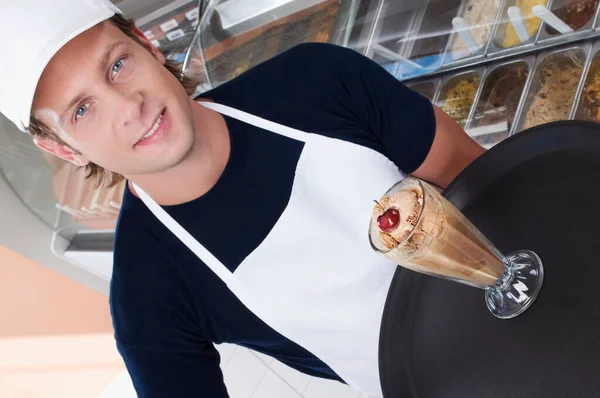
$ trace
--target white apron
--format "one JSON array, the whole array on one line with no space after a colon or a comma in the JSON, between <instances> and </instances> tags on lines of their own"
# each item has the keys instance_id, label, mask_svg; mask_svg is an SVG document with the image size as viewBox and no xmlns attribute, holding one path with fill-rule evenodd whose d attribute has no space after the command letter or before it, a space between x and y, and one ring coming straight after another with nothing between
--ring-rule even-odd
<instances>
[{"instance_id":1,"label":"white apron","mask_svg":"<svg viewBox=\"0 0 600 398\"><path fill-rule=\"evenodd\" d=\"M368 229L375 200L404 176L390 160L374 150L344 141L304 132L271 122L232 108L212 103L200 103L212 110L258 127L305 143L296 170L290 201L280 218L263 242L232 273L144 192L135 186L140 197L157 218L168 228L223 280L244 305L276 331L309 351L329 366L350 386L372 397L382 397L378 365L379 333L385 301L396 266L372 250L368 240Z\"/></svg>"}]
</instances>

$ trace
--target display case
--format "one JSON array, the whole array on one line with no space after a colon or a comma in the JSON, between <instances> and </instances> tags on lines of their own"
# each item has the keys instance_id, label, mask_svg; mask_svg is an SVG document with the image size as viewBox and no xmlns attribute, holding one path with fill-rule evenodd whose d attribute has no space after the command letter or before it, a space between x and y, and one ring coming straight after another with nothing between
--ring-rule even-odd
<instances>
[{"instance_id":1,"label":"display case","mask_svg":"<svg viewBox=\"0 0 600 398\"><path fill-rule=\"evenodd\" d=\"M446 76L442 82L439 92L434 101L436 105L457 122L461 127L466 128L472 115L473 105L476 101L479 93L485 68L478 68L458 73L450 76Z\"/></svg>"},{"instance_id":2,"label":"display case","mask_svg":"<svg viewBox=\"0 0 600 398\"><path fill-rule=\"evenodd\" d=\"M588 44L580 46L572 46L568 48L555 50L541 54L538 58L532 80L527 92L527 96L521 112L518 124L519 131L550 122L570 119L579 87L582 83L582 77L590 49Z\"/></svg>"},{"instance_id":3,"label":"display case","mask_svg":"<svg viewBox=\"0 0 600 398\"><path fill-rule=\"evenodd\" d=\"M488 67L484 76L482 88L477 102L471 122L466 130L478 143L486 148L490 148L508 137L514 130L519 117L519 105L523 100L525 89L531 75L535 59L532 55L524 58L518 58L493 65Z\"/></svg>"},{"instance_id":4,"label":"display case","mask_svg":"<svg viewBox=\"0 0 600 398\"><path fill-rule=\"evenodd\" d=\"M304 42L328 42L349 47L374 60L399 80L406 81L430 75L437 75L515 57L536 54L555 47L593 38L598 35L598 0L419 0L415 1L397 0L270 0L262 2L253 2L245 0L212 0L204 11L185 58L184 70L204 83L200 91L215 87L296 44Z\"/></svg>"}]
</instances>

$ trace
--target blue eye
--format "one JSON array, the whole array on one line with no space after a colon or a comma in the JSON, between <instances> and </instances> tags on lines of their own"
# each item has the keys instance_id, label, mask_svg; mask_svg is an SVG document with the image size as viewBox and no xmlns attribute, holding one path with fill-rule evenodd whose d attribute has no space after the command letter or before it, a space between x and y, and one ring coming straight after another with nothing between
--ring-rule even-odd
<instances>
[{"instance_id":1,"label":"blue eye","mask_svg":"<svg viewBox=\"0 0 600 398\"><path fill-rule=\"evenodd\" d=\"M87 104L85 104L77 108L75 118L76 120L83 116L87 111L89 107L89 105Z\"/></svg>"},{"instance_id":2,"label":"blue eye","mask_svg":"<svg viewBox=\"0 0 600 398\"><path fill-rule=\"evenodd\" d=\"M112 67L111 73L112 71L112 75L114 78L114 75L120 71L123 67L123 60L118 60Z\"/></svg>"}]
</instances>

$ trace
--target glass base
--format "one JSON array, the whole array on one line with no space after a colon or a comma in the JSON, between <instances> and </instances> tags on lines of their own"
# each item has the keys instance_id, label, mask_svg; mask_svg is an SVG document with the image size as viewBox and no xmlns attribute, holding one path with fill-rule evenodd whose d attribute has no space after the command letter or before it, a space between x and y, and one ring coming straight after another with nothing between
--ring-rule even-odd
<instances>
[{"instance_id":1,"label":"glass base","mask_svg":"<svg viewBox=\"0 0 600 398\"><path fill-rule=\"evenodd\" d=\"M537 297L543 283L544 273L542 261L534 252L527 250L519 250L509 254L504 258L507 265L506 269L495 285L486 289L485 294L486 303L489 310L494 316L503 319L508 319L513 318L521 314L530 307Z\"/></svg>"}]
</instances>

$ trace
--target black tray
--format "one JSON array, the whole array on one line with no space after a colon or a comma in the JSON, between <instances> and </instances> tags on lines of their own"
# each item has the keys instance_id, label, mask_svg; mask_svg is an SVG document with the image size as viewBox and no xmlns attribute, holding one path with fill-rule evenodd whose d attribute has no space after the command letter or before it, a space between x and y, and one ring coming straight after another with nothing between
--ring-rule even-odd
<instances>
[{"instance_id":1,"label":"black tray","mask_svg":"<svg viewBox=\"0 0 600 398\"><path fill-rule=\"evenodd\" d=\"M500 320L492 316L486 308L483 290L416 273L398 267L385 307L380 340L380 371L385 398L435 398L600 397L600 262L598 258L600 247L600 125L586 122L568 121L544 125L516 135L490 150L459 175L444 194L456 206L503 252L519 249L531 249L541 256L545 269L545 280L539 297L529 310L513 320Z\"/></svg>"}]
</instances>

